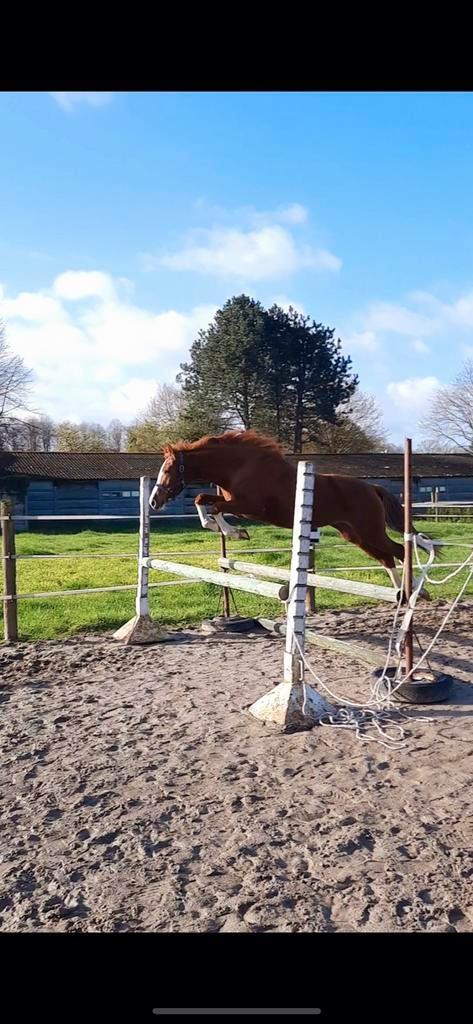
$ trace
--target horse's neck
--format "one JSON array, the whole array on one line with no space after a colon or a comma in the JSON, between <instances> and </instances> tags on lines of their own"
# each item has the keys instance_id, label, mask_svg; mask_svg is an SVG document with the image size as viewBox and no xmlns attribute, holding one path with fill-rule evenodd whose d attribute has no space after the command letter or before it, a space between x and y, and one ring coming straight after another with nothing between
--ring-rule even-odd
<instances>
[{"instance_id":1,"label":"horse's neck","mask_svg":"<svg viewBox=\"0 0 473 1024\"><path fill-rule=\"evenodd\" d=\"M228 446L205 448L186 451L184 458L185 474L186 483L207 483L211 482L224 488L231 488L235 474L244 464L253 462L257 467L259 461L258 457L261 453L250 447ZM278 454L274 453L274 463L271 468L278 473L278 477L284 476L287 487L295 486L296 474L294 467ZM263 487L263 479L268 478L268 469L265 469L264 477L259 481Z\"/></svg>"},{"instance_id":2,"label":"horse's neck","mask_svg":"<svg viewBox=\"0 0 473 1024\"><path fill-rule=\"evenodd\" d=\"M232 450L220 448L208 449L203 448L195 450L189 450L185 452L184 461L186 483L214 483L224 487L229 484L236 468L238 467L242 460L236 449Z\"/></svg>"}]
</instances>

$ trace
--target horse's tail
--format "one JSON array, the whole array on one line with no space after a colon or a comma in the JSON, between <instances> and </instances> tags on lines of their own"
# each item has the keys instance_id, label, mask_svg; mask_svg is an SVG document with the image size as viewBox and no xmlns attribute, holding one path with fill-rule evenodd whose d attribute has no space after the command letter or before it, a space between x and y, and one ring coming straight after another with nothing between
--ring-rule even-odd
<instances>
[{"instance_id":1,"label":"horse's tail","mask_svg":"<svg viewBox=\"0 0 473 1024\"><path fill-rule=\"evenodd\" d=\"M383 503L385 514L386 525L393 530L398 533L404 534L404 509L400 501L384 487L379 485L373 487ZM433 540L423 533L421 533L412 525L412 532L416 535L418 545L428 552L434 546L438 555L443 542Z\"/></svg>"},{"instance_id":2,"label":"horse's tail","mask_svg":"<svg viewBox=\"0 0 473 1024\"><path fill-rule=\"evenodd\" d=\"M382 486L375 485L374 488L383 503L385 513L386 525L390 528L399 533L404 533L404 510L400 500ZM413 532L417 533L415 528Z\"/></svg>"}]
</instances>

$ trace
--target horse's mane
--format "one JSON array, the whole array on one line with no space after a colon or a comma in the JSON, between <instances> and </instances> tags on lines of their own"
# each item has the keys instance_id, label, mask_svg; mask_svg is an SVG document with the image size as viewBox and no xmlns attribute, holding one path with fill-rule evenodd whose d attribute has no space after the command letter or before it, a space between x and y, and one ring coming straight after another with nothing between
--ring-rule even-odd
<instances>
[{"instance_id":1,"label":"horse's mane","mask_svg":"<svg viewBox=\"0 0 473 1024\"><path fill-rule=\"evenodd\" d=\"M207 435L193 442L185 441L180 441L170 444L164 446L164 453L169 455L174 454L180 451L186 451L199 450L204 448L219 447L227 445L244 445L266 449L274 453L281 455L283 454L281 447L275 440L265 435L252 430L243 431L233 430L214 436Z\"/></svg>"}]
</instances>

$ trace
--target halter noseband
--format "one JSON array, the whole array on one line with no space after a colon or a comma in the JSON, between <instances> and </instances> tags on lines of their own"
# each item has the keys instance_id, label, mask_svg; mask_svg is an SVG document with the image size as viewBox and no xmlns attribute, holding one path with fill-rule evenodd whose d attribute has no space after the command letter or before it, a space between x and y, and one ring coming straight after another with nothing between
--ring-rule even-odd
<instances>
[{"instance_id":1,"label":"halter noseband","mask_svg":"<svg viewBox=\"0 0 473 1024\"><path fill-rule=\"evenodd\" d=\"M181 449L178 453L178 475L179 473L177 484L173 487L168 487L162 484L157 484L156 486L167 494L167 500L176 497L186 487L184 475L185 471L184 462L184 456Z\"/></svg>"}]
</instances>

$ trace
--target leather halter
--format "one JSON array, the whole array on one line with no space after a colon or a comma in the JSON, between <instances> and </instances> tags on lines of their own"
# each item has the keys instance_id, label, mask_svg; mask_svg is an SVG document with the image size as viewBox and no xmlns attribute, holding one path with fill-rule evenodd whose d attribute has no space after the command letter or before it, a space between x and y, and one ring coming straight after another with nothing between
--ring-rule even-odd
<instances>
[{"instance_id":1,"label":"leather halter","mask_svg":"<svg viewBox=\"0 0 473 1024\"><path fill-rule=\"evenodd\" d=\"M177 460L178 464L178 476L177 483L172 487L168 487L162 484L156 486L167 494L167 500L177 497L185 487L185 475L184 456L182 451L179 451Z\"/></svg>"}]
</instances>

